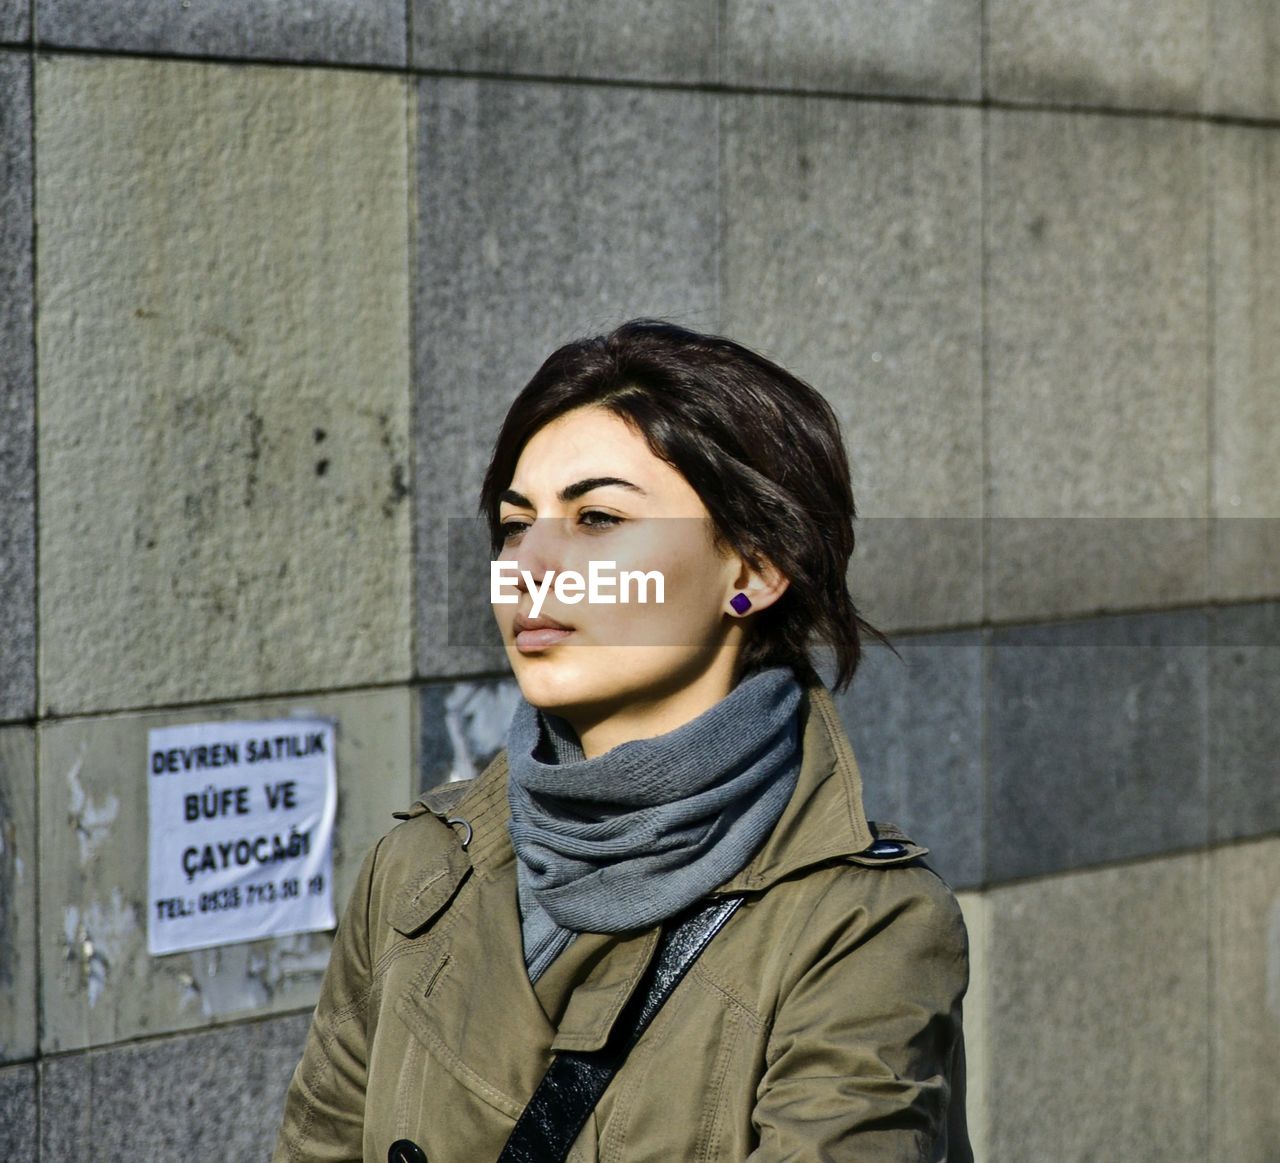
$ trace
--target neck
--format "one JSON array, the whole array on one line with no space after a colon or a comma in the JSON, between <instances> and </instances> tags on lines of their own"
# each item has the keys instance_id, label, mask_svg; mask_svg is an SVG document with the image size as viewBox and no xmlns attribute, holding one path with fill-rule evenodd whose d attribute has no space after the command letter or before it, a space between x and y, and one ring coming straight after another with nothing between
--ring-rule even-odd
<instances>
[{"instance_id":1,"label":"neck","mask_svg":"<svg viewBox=\"0 0 1280 1163\"><path fill-rule=\"evenodd\" d=\"M517 860L517 894L525 959L531 981L535 981L577 932L610 933L647 928L673 915L741 871L776 823L796 787L802 761L799 713L804 693L789 668L779 667L742 681L698 718L652 738L637 737L631 744L591 758L569 734L572 724L554 714L543 714L525 699L517 704L508 733L508 832Z\"/></svg>"},{"instance_id":2,"label":"neck","mask_svg":"<svg viewBox=\"0 0 1280 1163\"><path fill-rule=\"evenodd\" d=\"M693 720L727 696L736 684L737 676L733 665L714 665L690 678L682 675L673 680L669 687L639 695L628 695L625 701L614 705L554 712L572 726L580 742L585 758L590 759L602 755L623 743L665 734Z\"/></svg>"}]
</instances>

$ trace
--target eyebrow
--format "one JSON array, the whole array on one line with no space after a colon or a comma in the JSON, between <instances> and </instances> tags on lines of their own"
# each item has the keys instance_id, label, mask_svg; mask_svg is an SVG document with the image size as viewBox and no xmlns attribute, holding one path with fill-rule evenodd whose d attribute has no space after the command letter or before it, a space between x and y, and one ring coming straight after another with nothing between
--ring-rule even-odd
<instances>
[{"instance_id":1,"label":"eyebrow","mask_svg":"<svg viewBox=\"0 0 1280 1163\"><path fill-rule=\"evenodd\" d=\"M631 490L643 496L649 495L643 489L633 483L617 477L594 477L581 480L565 487L558 494L558 499L563 503L568 503L595 489L608 486L617 486ZM535 507L529 499L522 494L512 489L507 489L499 495L500 502L506 502L531 509Z\"/></svg>"}]
</instances>

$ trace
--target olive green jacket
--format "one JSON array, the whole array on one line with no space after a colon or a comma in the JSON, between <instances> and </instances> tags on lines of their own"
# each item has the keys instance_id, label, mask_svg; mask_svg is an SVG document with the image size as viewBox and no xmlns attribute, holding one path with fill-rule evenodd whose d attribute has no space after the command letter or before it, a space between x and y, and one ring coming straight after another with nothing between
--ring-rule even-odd
<instances>
[{"instance_id":1,"label":"olive green jacket","mask_svg":"<svg viewBox=\"0 0 1280 1163\"><path fill-rule=\"evenodd\" d=\"M862 811L860 775L828 690L816 683L805 692L802 773L789 805L753 860L715 893L745 895L747 899L698 959L621 1067L574 1145L570 1160L624 1163L722 1160L754 1163L847 1160L863 1163L968 1163L961 1005L968 978L966 930L953 893L919 858L926 851L886 824L872 829ZM289 1089L273 1161L385 1160L392 1142L409 1138L432 1163L492 1163L556 1051L599 1049L655 951L661 930L578 937L532 987L523 961L514 858L507 829L506 756L502 751L476 780L448 786L416 803L367 856L340 925L305 1049Z\"/></svg>"}]
</instances>

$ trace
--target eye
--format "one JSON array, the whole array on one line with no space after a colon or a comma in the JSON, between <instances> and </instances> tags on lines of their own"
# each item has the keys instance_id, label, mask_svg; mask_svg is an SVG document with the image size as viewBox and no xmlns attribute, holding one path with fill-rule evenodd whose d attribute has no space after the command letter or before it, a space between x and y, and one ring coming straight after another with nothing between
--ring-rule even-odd
<instances>
[{"instance_id":1,"label":"eye","mask_svg":"<svg viewBox=\"0 0 1280 1163\"><path fill-rule=\"evenodd\" d=\"M601 511L587 510L580 515L580 521L590 529L604 529L621 524L624 519ZM588 518L596 518L599 520L588 520Z\"/></svg>"},{"instance_id":2,"label":"eye","mask_svg":"<svg viewBox=\"0 0 1280 1163\"><path fill-rule=\"evenodd\" d=\"M603 530L621 524L624 519L602 511L586 510L579 515L580 524L591 530ZM514 520L500 522L499 529L502 543L506 544L522 534L528 528L529 522Z\"/></svg>"}]
</instances>

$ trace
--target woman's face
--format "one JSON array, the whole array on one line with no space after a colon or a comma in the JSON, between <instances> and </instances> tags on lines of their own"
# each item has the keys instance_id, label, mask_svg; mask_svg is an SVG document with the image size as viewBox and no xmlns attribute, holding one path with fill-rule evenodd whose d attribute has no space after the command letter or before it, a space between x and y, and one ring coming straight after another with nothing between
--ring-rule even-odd
<instances>
[{"instance_id":1,"label":"woman's face","mask_svg":"<svg viewBox=\"0 0 1280 1163\"><path fill-rule=\"evenodd\" d=\"M505 541L498 560L512 562L521 571L505 590L517 603L492 605L511 665L524 697L535 706L573 719L600 720L621 707L658 703L718 666L730 672L742 643L743 626L727 603L753 576L736 554L719 554L713 546L711 516L683 475L651 452L643 436L609 410L590 405L562 415L538 431L525 445L499 510ZM574 604L548 587L538 615L569 628L569 633L533 629L517 633L516 616L532 617L535 597L528 583L541 590L551 572L574 571L589 580L592 560L615 565L596 567L605 575L620 576L623 570L660 571L664 585L663 604L656 603L656 587L650 581L647 603L640 603L633 585L628 602L591 602L585 594Z\"/></svg>"}]
</instances>

